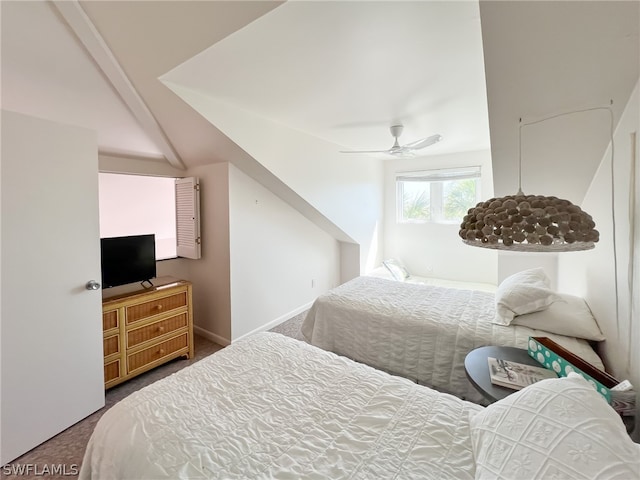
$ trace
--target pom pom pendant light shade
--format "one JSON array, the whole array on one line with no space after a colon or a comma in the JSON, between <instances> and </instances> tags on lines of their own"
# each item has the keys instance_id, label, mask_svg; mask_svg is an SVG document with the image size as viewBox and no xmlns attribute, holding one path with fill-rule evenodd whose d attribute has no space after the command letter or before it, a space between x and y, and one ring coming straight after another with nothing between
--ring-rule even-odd
<instances>
[{"instance_id":1,"label":"pom pom pendant light shade","mask_svg":"<svg viewBox=\"0 0 640 480\"><path fill-rule=\"evenodd\" d=\"M538 252L571 251L592 249L600 237L591 216L569 201L555 197L525 195L520 191L515 195L495 198L479 203L468 211L462 222L459 234L465 244L495 249Z\"/></svg>"},{"instance_id":2,"label":"pom pom pendant light shade","mask_svg":"<svg viewBox=\"0 0 640 480\"><path fill-rule=\"evenodd\" d=\"M597 107L588 109L563 113L525 124L520 121L519 132L519 178L518 193L481 202L467 212L460 226L459 235L465 244L485 248L514 251L533 252L554 252L575 251L592 249L599 240L599 233L591 216L569 201L554 196L526 195L521 190L521 130L523 125L530 125L561 116L594 110L607 109L612 116L610 107ZM613 134L611 130L611 153L613 162Z\"/></svg>"}]
</instances>

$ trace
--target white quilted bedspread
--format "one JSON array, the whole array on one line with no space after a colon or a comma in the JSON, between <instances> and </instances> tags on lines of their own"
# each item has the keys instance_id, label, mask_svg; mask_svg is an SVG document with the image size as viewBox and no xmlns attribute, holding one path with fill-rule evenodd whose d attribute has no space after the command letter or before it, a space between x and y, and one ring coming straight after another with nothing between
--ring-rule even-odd
<instances>
[{"instance_id":1,"label":"white quilted bedspread","mask_svg":"<svg viewBox=\"0 0 640 480\"><path fill-rule=\"evenodd\" d=\"M470 479L474 477L475 467L469 432L469 414L481 411L481 407L376 370L279 334L260 333L238 342L175 374L132 394L106 412L97 425L88 444L79 479L189 479L208 478L231 479L410 479Z\"/></svg>"},{"instance_id":2,"label":"white quilted bedspread","mask_svg":"<svg viewBox=\"0 0 640 480\"><path fill-rule=\"evenodd\" d=\"M475 348L488 345L512 346L526 349L529 336L547 336L596 367L604 369L601 359L586 341L519 326L502 326L491 323L496 313L494 295L487 292L411 284L372 277L363 276L354 279L317 298L302 324L302 334L311 344L388 372L399 375L474 402L487 404L483 398L467 380L464 368L465 355Z\"/></svg>"}]
</instances>

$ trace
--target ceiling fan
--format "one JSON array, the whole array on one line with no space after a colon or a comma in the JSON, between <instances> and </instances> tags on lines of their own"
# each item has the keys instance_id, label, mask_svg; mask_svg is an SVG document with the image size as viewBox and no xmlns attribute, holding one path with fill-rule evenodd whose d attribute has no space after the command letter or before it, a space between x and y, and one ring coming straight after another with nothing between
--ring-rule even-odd
<instances>
[{"instance_id":1,"label":"ceiling fan","mask_svg":"<svg viewBox=\"0 0 640 480\"><path fill-rule=\"evenodd\" d=\"M353 150L347 151L342 151L339 153L383 153L398 156L413 156L415 151L419 150L434 144L444 139L441 135L437 134L409 143L405 145L400 145L398 139L401 135L403 130L403 125L394 125L390 127L391 134L394 138L394 144L390 149L384 150L379 150L357 151Z\"/></svg>"}]
</instances>

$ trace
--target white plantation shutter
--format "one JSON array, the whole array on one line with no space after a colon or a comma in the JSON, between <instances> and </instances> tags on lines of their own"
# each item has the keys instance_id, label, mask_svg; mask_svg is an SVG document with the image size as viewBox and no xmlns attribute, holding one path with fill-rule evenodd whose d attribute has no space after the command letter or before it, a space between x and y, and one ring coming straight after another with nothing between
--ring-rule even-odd
<instances>
[{"instance_id":1,"label":"white plantation shutter","mask_svg":"<svg viewBox=\"0 0 640 480\"><path fill-rule=\"evenodd\" d=\"M176 179L175 183L176 203L176 222L177 256L186 258L197 259L201 258L200 215L199 186L199 179L194 177Z\"/></svg>"}]
</instances>

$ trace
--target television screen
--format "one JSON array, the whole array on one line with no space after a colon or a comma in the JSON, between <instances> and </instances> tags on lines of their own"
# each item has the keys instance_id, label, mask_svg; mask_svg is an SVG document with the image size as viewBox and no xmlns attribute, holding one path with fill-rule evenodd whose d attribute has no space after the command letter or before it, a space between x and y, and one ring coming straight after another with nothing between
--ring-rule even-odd
<instances>
[{"instance_id":1,"label":"television screen","mask_svg":"<svg viewBox=\"0 0 640 480\"><path fill-rule=\"evenodd\" d=\"M156 277L155 234L141 235L105 238L101 238L101 257L102 281L103 289L135 282L141 282Z\"/></svg>"}]
</instances>

